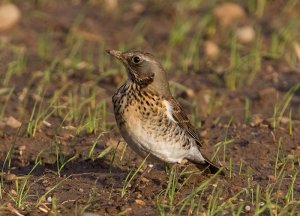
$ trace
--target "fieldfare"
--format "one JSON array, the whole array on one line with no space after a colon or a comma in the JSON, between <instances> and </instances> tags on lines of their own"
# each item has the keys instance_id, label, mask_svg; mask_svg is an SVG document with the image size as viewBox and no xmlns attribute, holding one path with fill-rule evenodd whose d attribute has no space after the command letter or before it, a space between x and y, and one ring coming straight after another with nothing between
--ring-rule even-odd
<instances>
[{"instance_id":1,"label":"fieldfare","mask_svg":"<svg viewBox=\"0 0 300 216\"><path fill-rule=\"evenodd\" d=\"M200 137L198 132L193 126L177 101L171 95L165 70L152 54L140 51L132 51L124 52L113 50L107 50L108 53L121 61L126 68L128 75L128 79L116 92L112 98L114 108L115 118L121 134L130 147L136 152L143 157L150 155L152 158L169 163L180 163L187 160L193 163L200 168L208 168L212 174L219 171L219 167L202 154L200 150Z\"/></svg>"}]
</instances>

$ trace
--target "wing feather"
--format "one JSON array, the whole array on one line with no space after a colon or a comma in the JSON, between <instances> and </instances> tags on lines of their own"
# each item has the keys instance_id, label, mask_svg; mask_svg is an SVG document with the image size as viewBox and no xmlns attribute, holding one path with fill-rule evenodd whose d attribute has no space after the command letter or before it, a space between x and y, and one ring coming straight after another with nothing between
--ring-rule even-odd
<instances>
[{"instance_id":1,"label":"wing feather","mask_svg":"<svg viewBox=\"0 0 300 216\"><path fill-rule=\"evenodd\" d=\"M172 116L171 120L175 120L178 125L185 130L186 133L190 136L195 139L198 145L201 146L200 136L198 132L194 126L190 123L190 121L187 116L182 109L180 105L173 97L169 97L166 101L168 102L170 107L167 106L167 111L169 111L169 115L173 115Z\"/></svg>"}]
</instances>

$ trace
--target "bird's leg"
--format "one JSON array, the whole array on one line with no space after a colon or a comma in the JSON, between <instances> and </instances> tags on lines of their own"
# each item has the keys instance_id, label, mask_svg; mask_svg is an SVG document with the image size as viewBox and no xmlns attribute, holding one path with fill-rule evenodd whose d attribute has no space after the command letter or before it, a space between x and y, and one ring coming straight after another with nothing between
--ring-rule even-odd
<instances>
[{"instance_id":1,"label":"bird's leg","mask_svg":"<svg viewBox=\"0 0 300 216\"><path fill-rule=\"evenodd\" d=\"M188 160L187 159L183 159L179 164L181 166L185 166L188 162Z\"/></svg>"},{"instance_id":2,"label":"bird's leg","mask_svg":"<svg viewBox=\"0 0 300 216\"><path fill-rule=\"evenodd\" d=\"M170 168L170 169L166 171L172 170L176 171L181 169L182 168L186 167L186 165L188 162L188 160L184 159L182 161L178 163L174 163Z\"/></svg>"},{"instance_id":3,"label":"bird's leg","mask_svg":"<svg viewBox=\"0 0 300 216\"><path fill-rule=\"evenodd\" d=\"M188 162L188 160L184 159L180 162L175 164L175 166L176 164L179 169L186 167L186 166Z\"/></svg>"}]
</instances>

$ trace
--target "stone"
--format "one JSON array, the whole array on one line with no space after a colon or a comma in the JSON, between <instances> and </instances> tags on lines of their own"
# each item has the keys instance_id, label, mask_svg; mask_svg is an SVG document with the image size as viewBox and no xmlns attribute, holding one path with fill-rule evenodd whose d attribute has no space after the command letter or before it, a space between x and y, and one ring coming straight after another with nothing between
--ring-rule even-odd
<instances>
[{"instance_id":1,"label":"stone","mask_svg":"<svg viewBox=\"0 0 300 216\"><path fill-rule=\"evenodd\" d=\"M11 28L19 21L21 17L21 13L17 6L13 4L9 3L7 4L2 4L0 7L0 21L1 19L0 26L0 32L3 31L7 30Z\"/></svg>"},{"instance_id":2,"label":"stone","mask_svg":"<svg viewBox=\"0 0 300 216\"><path fill-rule=\"evenodd\" d=\"M251 26L242 26L244 27L240 27L236 29L236 34L238 41L240 41L242 43L249 43L253 41L255 37L255 31L253 27Z\"/></svg>"},{"instance_id":3,"label":"stone","mask_svg":"<svg viewBox=\"0 0 300 216\"><path fill-rule=\"evenodd\" d=\"M220 24L224 27L229 26L237 22L246 17L246 14L243 8L239 5L234 3L226 2L216 6L213 12L214 15L217 19Z\"/></svg>"}]
</instances>

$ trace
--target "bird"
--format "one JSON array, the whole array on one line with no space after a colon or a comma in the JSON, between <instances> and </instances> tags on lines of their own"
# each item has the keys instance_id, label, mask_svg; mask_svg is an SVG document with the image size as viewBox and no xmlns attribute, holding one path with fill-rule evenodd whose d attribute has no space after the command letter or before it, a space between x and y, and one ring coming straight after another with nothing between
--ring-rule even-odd
<instances>
[{"instance_id":1,"label":"bird","mask_svg":"<svg viewBox=\"0 0 300 216\"><path fill-rule=\"evenodd\" d=\"M112 100L115 117L117 125L122 136L128 145L139 155L143 157L149 156L153 159L170 164L181 164L187 161L193 163L200 169L208 170L213 174L222 172L219 167L205 156L201 151L201 142L199 133L192 124L180 105L171 94L167 77L166 72L159 61L150 53L137 50L131 51L106 50L107 53L121 61L126 69L128 78L118 89L113 95Z\"/></svg>"}]
</instances>

